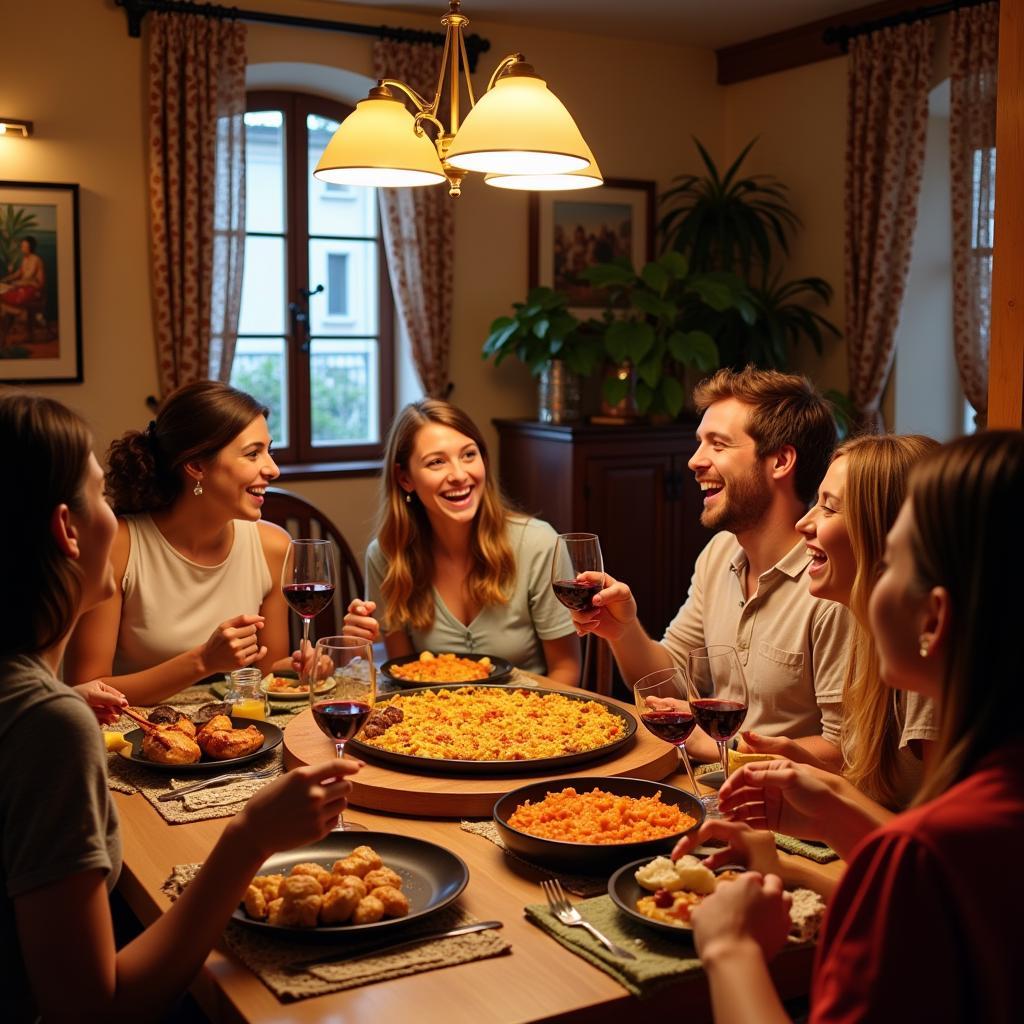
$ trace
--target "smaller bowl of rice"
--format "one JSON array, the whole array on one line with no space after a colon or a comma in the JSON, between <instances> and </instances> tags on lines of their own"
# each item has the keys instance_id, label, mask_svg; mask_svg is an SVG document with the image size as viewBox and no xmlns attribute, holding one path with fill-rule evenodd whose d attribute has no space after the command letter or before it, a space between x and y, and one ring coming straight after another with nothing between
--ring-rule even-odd
<instances>
[{"instance_id":1,"label":"smaller bowl of rice","mask_svg":"<svg viewBox=\"0 0 1024 1024\"><path fill-rule=\"evenodd\" d=\"M502 796L494 806L493 817L497 829L508 850L539 865L580 874L601 874L636 859L670 852L678 839L701 826L705 813L702 803L688 792L664 783L635 778L590 776L573 778L561 778L525 785Z\"/></svg>"}]
</instances>

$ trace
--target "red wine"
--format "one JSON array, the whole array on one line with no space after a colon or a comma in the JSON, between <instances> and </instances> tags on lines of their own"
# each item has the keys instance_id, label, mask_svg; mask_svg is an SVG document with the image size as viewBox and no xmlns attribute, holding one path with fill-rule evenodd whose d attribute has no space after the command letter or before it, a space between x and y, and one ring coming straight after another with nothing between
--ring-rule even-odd
<instances>
[{"instance_id":1,"label":"red wine","mask_svg":"<svg viewBox=\"0 0 1024 1024\"><path fill-rule=\"evenodd\" d=\"M562 604L572 610L581 611L591 608L593 596L602 589L602 585L598 583L564 579L554 581L552 585L556 596Z\"/></svg>"},{"instance_id":2,"label":"red wine","mask_svg":"<svg viewBox=\"0 0 1024 1024\"><path fill-rule=\"evenodd\" d=\"M313 618L329 604L333 598L335 587L332 583L317 582L313 583L294 583L284 585L282 589L286 600L294 611L304 618Z\"/></svg>"},{"instance_id":3,"label":"red wine","mask_svg":"<svg viewBox=\"0 0 1024 1024\"><path fill-rule=\"evenodd\" d=\"M701 729L716 741L724 741L729 739L740 729L747 712L747 706L735 701L707 698L690 701L690 706Z\"/></svg>"},{"instance_id":4,"label":"red wine","mask_svg":"<svg viewBox=\"0 0 1024 1024\"><path fill-rule=\"evenodd\" d=\"M350 701L329 701L317 701L312 707L313 716L317 724L322 731L337 742L345 743L359 732L371 711L370 705L362 702Z\"/></svg>"},{"instance_id":5,"label":"red wine","mask_svg":"<svg viewBox=\"0 0 1024 1024\"><path fill-rule=\"evenodd\" d=\"M660 739L680 746L693 732L696 722L693 714L682 711L650 711L641 715L641 721L647 729Z\"/></svg>"}]
</instances>

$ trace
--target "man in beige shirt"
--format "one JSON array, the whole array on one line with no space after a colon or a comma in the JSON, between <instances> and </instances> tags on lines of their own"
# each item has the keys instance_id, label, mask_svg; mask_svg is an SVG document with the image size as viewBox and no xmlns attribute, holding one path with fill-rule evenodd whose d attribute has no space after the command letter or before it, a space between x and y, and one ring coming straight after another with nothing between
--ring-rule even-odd
<instances>
[{"instance_id":1,"label":"man in beige shirt","mask_svg":"<svg viewBox=\"0 0 1024 1024\"><path fill-rule=\"evenodd\" d=\"M804 574L811 560L794 525L814 498L837 438L829 406L805 378L747 367L743 372L722 371L696 388L695 401L703 416L697 432L699 448L688 463L704 493L703 526L719 530L697 559L688 597L659 643L648 636L637 619L636 603L628 586L605 575L606 585L593 599L593 609L572 614L581 636L590 631L608 640L625 681L631 685L646 674L676 664L684 667L690 649L722 643L735 646L747 678L750 701L744 728L750 748L785 753L785 746L770 737L787 737L803 749L801 758L836 772L843 766L839 743L842 691L850 629L849 613L840 604L811 597ZM687 750L703 760L718 759L714 742L698 728L687 742Z\"/></svg>"}]
</instances>

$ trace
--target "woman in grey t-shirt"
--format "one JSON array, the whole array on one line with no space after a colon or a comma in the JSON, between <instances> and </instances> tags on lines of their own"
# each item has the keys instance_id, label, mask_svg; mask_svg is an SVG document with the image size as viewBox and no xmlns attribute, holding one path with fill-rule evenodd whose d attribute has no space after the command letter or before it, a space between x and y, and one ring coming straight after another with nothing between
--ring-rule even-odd
<instances>
[{"instance_id":1,"label":"woman in grey t-shirt","mask_svg":"<svg viewBox=\"0 0 1024 1024\"><path fill-rule=\"evenodd\" d=\"M378 534L366 553L367 600L351 602L344 632L376 641L382 628L388 656L397 657L425 650L497 655L528 671L539 672L567 685L579 682L579 645L571 618L551 590L550 567L556 536L549 524L513 513L502 499L480 430L464 412L446 402L429 399L407 406L396 419L388 438Z\"/></svg>"}]
</instances>

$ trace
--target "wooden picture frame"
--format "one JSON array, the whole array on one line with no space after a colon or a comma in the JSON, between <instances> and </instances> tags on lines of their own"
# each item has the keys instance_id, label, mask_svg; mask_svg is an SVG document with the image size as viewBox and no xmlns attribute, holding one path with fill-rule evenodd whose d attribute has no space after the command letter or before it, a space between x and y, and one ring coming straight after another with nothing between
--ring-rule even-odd
<instances>
[{"instance_id":1,"label":"wooden picture frame","mask_svg":"<svg viewBox=\"0 0 1024 1024\"><path fill-rule=\"evenodd\" d=\"M79 186L75 184L0 181L0 381L10 383L79 383L83 381L79 238Z\"/></svg>"},{"instance_id":2,"label":"wooden picture frame","mask_svg":"<svg viewBox=\"0 0 1024 1024\"><path fill-rule=\"evenodd\" d=\"M637 271L654 256L654 222L656 185L655 181L609 178L598 188L563 192L531 193L529 211L529 286L545 285L569 294L569 307L582 319L594 316L607 305L607 293L579 281L576 275L582 267L626 255Z\"/></svg>"}]
</instances>

